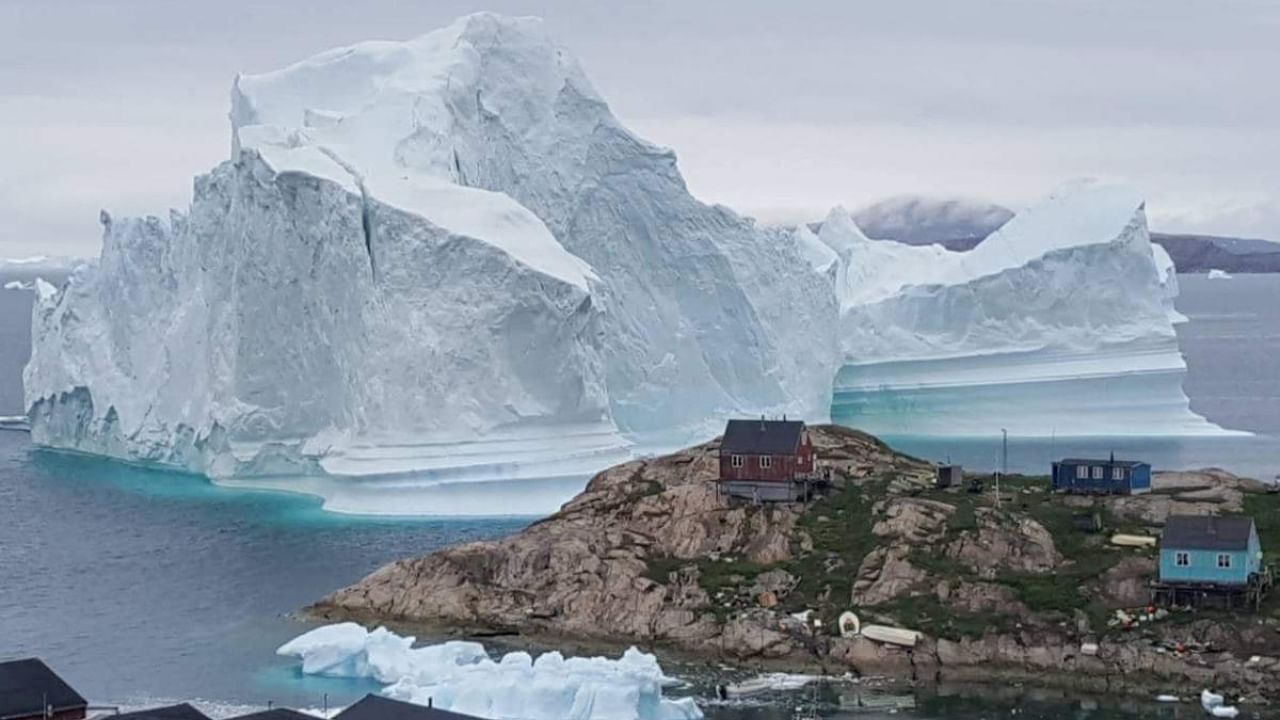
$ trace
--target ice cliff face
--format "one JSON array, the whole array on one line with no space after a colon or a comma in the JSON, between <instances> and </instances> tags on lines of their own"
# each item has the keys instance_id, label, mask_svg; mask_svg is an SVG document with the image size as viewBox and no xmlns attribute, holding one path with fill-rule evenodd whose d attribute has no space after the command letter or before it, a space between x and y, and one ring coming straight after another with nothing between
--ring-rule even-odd
<instances>
[{"instance_id":1,"label":"ice cliff face","mask_svg":"<svg viewBox=\"0 0 1280 720\"><path fill-rule=\"evenodd\" d=\"M104 218L102 259L36 304L33 358L23 376L35 442L228 477L315 473L358 475L432 472L442 482L476 474L517 478L587 472L625 457L627 444L617 432L704 431L727 413L785 413L821 420L828 411L835 360L835 303L788 235L695 200L684 187L672 153L638 139L619 124L569 55L547 37L539 21L478 14L411 41L366 43L325 53L277 72L238 78L232 92L232 158L196 181L191 211L165 221Z\"/></svg>"},{"instance_id":2,"label":"ice cliff face","mask_svg":"<svg viewBox=\"0 0 1280 720\"><path fill-rule=\"evenodd\" d=\"M160 220L114 220L104 214L104 248L98 266L79 271L61 294L46 294L35 307L35 347L24 377L35 442L226 476L289 471L274 463L326 457L326 445L409 445L417 437L456 442L519 426L555 425L572 436L612 435L599 348L600 316L587 287L588 269L559 247L536 218L510 202L509 222L532 234L541 229L544 243L570 271L557 276L531 267L465 227L459 228L399 209L318 175L273 169L256 151L246 150L197 182L190 214Z\"/></svg>"},{"instance_id":3,"label":"ice cliff face","mask_svg":"<svg viewBox=\"0 0 1280 720\"><path fill-rule=\"evenodd\" d=\"M970 252L953 252L936 245L919 247L867 239L843 210L835 209L822 226L819 239L839 256L835 282L841 308L840 337L846 364L837 377L833 416L874 431L953 435L986 434L1003 427L1022 435L1192 434L1217 430L1190 411L1180 385L1185 369L1172 325L1176 281L1166 255L1152 250L1141 196L1126 188L1089 182L1069 186L1015 217Z\"/></svg>"},{"instance_id":4,"label":"ice cliff face","mask_svg":"<svg viewBox=\"0 0 1280 720\"><path fill-rule=\"evenodd\" d=\"M408 43L368 43L324 54L275 73L239 78L233 91L232 123L236 145L307 157L307 167L327 156L347 168L369 194L413 205L422 201L423 185L486 189L514 200L540 218L563 247L592 266L601 281L595 289L604 312L601 346L615 421L626 430L649 431L696 424L727 411L744 410L824 415L831 388L823 376L834 364L834 346L825 330L835 313L828 294L814 284L783 234L765 230L727 210L699 204L686 190L672 153L635 137L615 119L571 56L547 37L540 21L480 14Z\"/></svg>"}]
</instances>

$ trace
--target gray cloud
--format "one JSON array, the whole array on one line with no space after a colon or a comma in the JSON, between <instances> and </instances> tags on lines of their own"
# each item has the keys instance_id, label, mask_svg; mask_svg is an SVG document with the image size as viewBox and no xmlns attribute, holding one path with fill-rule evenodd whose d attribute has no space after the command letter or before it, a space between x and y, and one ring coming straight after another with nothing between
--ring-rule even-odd
<instances>
[{"instance_id":1,"label":"gray cloud","mask_svg":"<svg viewBox=\"0 0 1280 720\"><path fill-rule=\"evenodd\" d=\"M322 1L306 3L233 0L210 4L159 0L8 0L0 6L0 214L0 256L40 253L97 253L97 209L123 213L160 213L189 199L191 178L227 156L226 93L235 72L270 70L326 48L371 38L402 38L426 32L477 8L542 16L580 59L617 114L642 135L677 149L691 188L700 196L773 221L819 217L832 204L858 205L899 193L977 196L1018 206L1071 176L1096 175L1129 180L1146 191L1153 223L1164 230L1280 237L1280 95L1272 76L1280 63L1280 5L1269 1L1147 0L912 0L889 2L606 2Z\"/></svg>"}]
</instances>

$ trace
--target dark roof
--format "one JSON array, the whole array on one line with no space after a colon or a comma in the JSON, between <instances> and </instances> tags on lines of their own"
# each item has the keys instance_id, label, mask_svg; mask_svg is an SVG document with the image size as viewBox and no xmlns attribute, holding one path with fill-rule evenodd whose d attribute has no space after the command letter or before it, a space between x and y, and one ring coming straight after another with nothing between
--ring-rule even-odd
<instances>
[{"instance_id":1,"label":"dark roof","mask_svg":"<svg viewBox=\"0 0 1280 720\"><path fill-rule=\"evenodd\" d=\"M1203 515L1170 515L1167 519L1161 541L1161 547L1215 550L1246 550L1254 523L1251 517L1240 515L1221 516Z\"/></svg>"},{"instance_id":2,"label":"dark roof","mask_svg":"<svg viewBox=\"0 0 1280 720\"><path fill-rule=\"evenodd\" d=\"M798 452L805 424L800 421L761 420L729 420L721 444L722 451L741 454L790 454Z\"/></svg>"},{"instance_id":3,"label":"dark roof","mask_svg":"<svg viewBox=\"0 0 1280 720\"><path fill-rule=\"evenodd\" d=\"M412 703L392 699L376 695L370 694L336 715L334 720L480 720L472 716L459 714Z\"/></svg>"},{"instance_id":4,"label":"dark roof","mask_svg":"<svg viewBox=\"0 0 1280 720\"><path fill-rule=\"evenodd\" d=\"M1141 461L1110 459L1090 459L1070 458L1059 461L1060 464L1073 465L1098 465L1111 466L1134 467L1141 465L1147 465L1148 463Z\"/></svg>"},{"instance_id":5,"label":"dark roof","mask_svg":"<svg viewBox=\"0 0 1280 720\"><path fill-rule=\"evenodd\" d=\"M30 658L0 663L0 718L24 717L31 715L42 715L46 703L58 711L74 708L84 708L88 702L39 659Z\"/></svg>"},{"instance_id":6,"label":"dark roof","mask_svg":"<svg viewBox=\"0 0 1280 720\"><path fill-rule=\"evenodd\" d=\"M110 720L119 720L123 719L136 720L210 720L206 715L187 703L178 704L134 711L110 716Z\"/></svg>"},{"instance_id":7,"label":"dark roof","mask_svg":"<svg viewBox=\"0 0 1280 720\"><path fill-rule=\"evenodd\" d=\"M288 708L273 708L258 712L237 716L227 720L315 720L314 716L305 714Z\"/></svg>"}]
</instances>

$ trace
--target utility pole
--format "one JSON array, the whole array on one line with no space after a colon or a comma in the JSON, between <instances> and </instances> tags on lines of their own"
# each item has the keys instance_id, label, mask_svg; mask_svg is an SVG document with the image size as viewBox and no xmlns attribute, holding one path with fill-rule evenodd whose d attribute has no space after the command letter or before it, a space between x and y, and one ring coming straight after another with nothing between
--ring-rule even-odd
<instances>
[{"instance_id":1,"label":"utility pole","mask_svg":"<svg viewBox=\"0 0 1280 720\"><path fill-rule=\"evenodd\" d=\"M1000 469L996 474L995 479L995 504L998 509L1001 505L1000 484L1000 480L1003 475L1007 473L1008 443L1008 430L1002 427L1002 447Z\"/></svg>"},{"instance_id":2,"label":"utility pole","mask_svg":"<svg viewBox=\"0 0 1280 720\"><path fill-rule=\"evenodd\" d=\"M1007 429L1002 428L1002 465L1001 470L1002 474L1008 474L1008 433Z\"/></svg>"}]
</instances>

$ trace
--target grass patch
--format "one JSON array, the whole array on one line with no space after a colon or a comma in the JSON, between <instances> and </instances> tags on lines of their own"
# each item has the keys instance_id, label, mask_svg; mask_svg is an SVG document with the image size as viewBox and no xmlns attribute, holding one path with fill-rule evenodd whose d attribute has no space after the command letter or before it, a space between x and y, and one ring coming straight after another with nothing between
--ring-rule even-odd
<instances>
[{"instance_id":1,"label":"grass patch","mask_svg":"<svg viewBox=\"0 0 1280 720\"><path fill-rule=\"evenodd\" d=\"M871 512L876 497L883 497L887 481L874 481L858 486L849 484L816 501L800 519L798 525L812 541L812 550L795 548L794 559L781 566L800 581L794 592L786 598L785 605L790 609L814 608L826 622L833 623L838 613L847 607L852 593L853 581L864 558L877 547L878 541L871 531L876 521Z\"/></svg>"},{"instance_id":2,"label":"grass patch","mask_svg":"<svg viewBox=\"0 0 1280 720\"><path fill-rule=\"evenodd\" d=\"M876 609L889 613L906 627L924 632L932 636L956 640L980 638L990 630L1002 632L1010 628L1013 620L1009 617L992 613L977 615L961 612L945 604L932 595L920 595L900 598Z\"/></svg>"}]
</instances>

